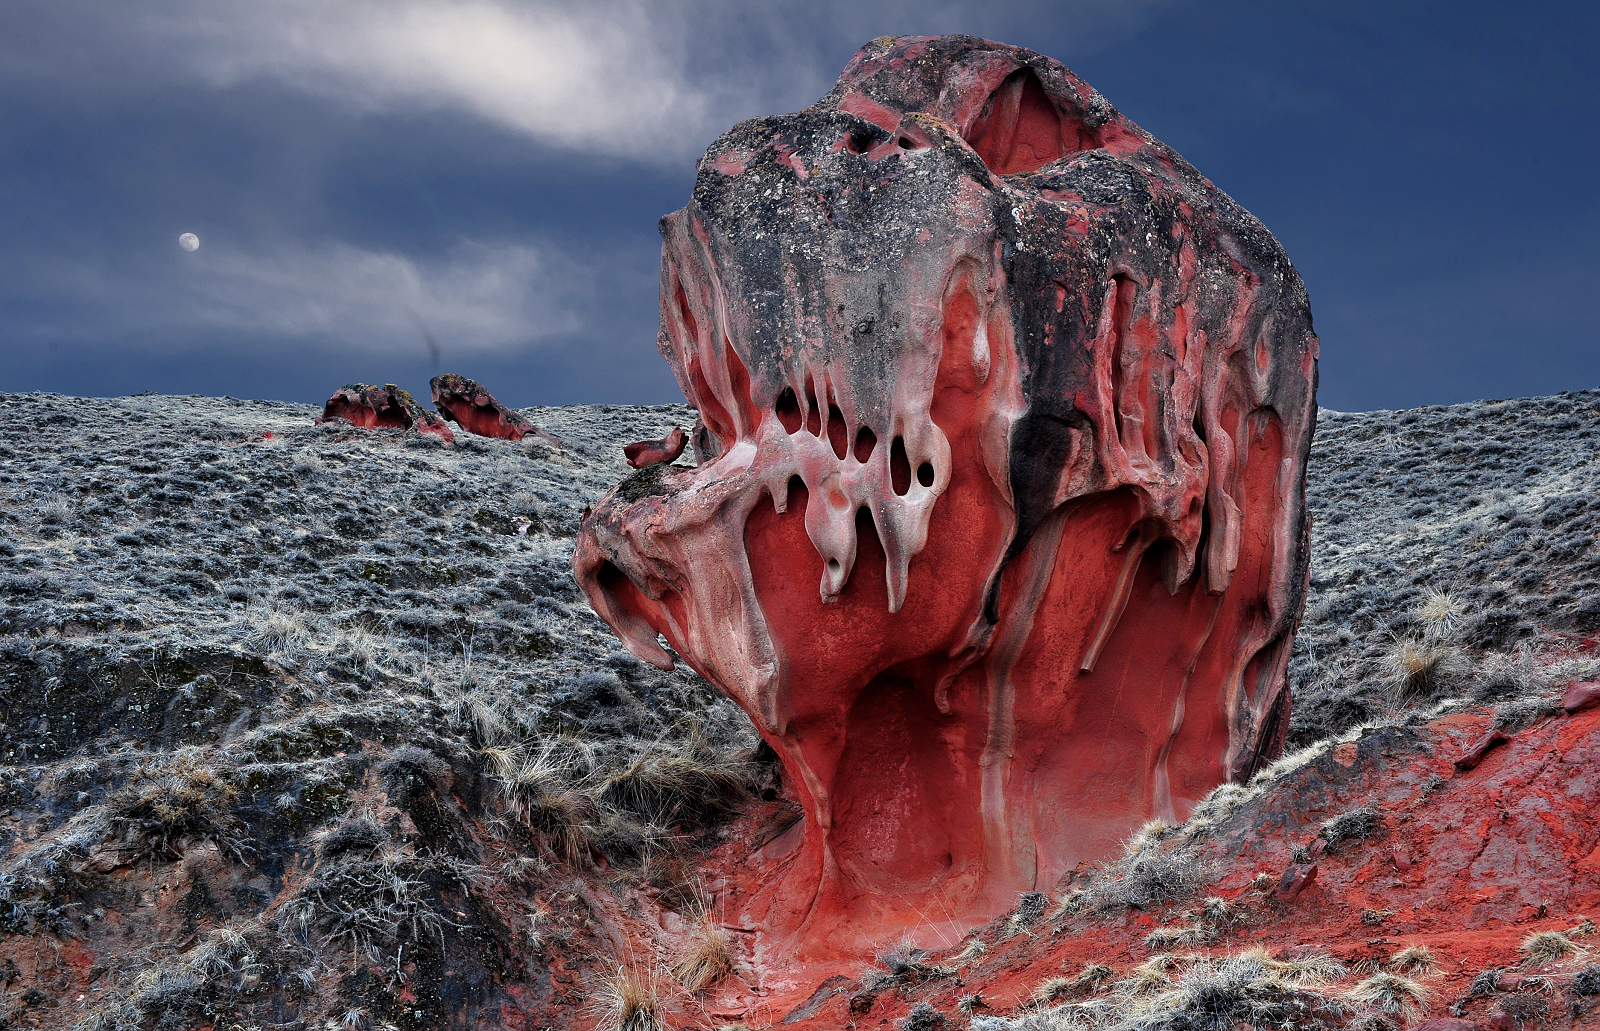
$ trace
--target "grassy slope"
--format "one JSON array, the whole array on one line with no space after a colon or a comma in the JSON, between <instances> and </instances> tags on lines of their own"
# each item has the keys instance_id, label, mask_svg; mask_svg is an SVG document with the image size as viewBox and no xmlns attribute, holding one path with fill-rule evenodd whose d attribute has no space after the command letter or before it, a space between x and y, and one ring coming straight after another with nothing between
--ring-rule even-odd
<instances>
[{"instance_id":1,"label":"grassy slope","mask_svg":"<svg viewBox=\"0 0 1600 1031\"><path fill-rule=\"evenodd\" d=\"M690 673L662 674L628 657L575 594L566 562L581 507L624 475L619 445L688 421L684 409L572 408L528 413L565 442L560 448L467 438L455 449L409 434L312 428L308 406L197 398L0 395L0 711L5 727L5 856L0 866L1 1021L56 1027L292 1026L565 1025L594 1018L603 974L660 928L704 943L693 858L741 829L716 826L729 807L772 786L745 719ZM1417 724L1439 698L1498 705L1508 725L1537 720L1600 626L1599 394L1400 412L1323 415L1310 473L1315 549L1311 600L1293 666L1296 746L1375 722ZM1420 617L1429 590L1453 592ZM1430 697L1406 703L1396 685Z\"/></svg>"}]
</instances>

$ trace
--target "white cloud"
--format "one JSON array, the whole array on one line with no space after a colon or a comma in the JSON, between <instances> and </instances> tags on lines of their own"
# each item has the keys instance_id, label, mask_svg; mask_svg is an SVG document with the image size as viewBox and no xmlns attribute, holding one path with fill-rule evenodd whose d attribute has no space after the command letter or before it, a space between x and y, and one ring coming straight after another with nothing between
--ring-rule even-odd
<instances>
[{"instance_id":1,"label":"white cloud","mask_svg":"<svg viewBox=\"0 0 1600 1031\"><path fill-rule=\"evenodd\" d=\"M113 19L132 18L123 34L134 41L133 53L113 60L147 61L156 74L190 76L215 87L269 79L358 111L458 110L565 150L677 166L699 155L715 136L741 118L798 109L824 93L856 46L879 34L969 32L1026 43L1030 28L1042 20L1083 48L1126 32L1171 0L1029 0L1010 4L917 0L709 0L552 2L548 0L270 0L219 4L204 0L152 0L148 4L114 10Z\"/></svg>"},{"instance_id":2,"label":"white cloud","mask_svg":"<svg viewBox=\"0 0 1600 1031\"><path fill-rule=\"evenodd\" d=\"M646 157L664 150L676 160L710 131L710 91L691 82L684 66L684 27L667 9L629 1L560 6L545 3L459 2L393 2L297 0L262 0L249 4L206 6L208 16L195 18L192 10L170 11L146 24L146 32L175 41L181 59L214 85L227 85L259 77L273 78L359 110L429 107L460 110L562 147L608 156Z\"/></svg>"}]
</instances>

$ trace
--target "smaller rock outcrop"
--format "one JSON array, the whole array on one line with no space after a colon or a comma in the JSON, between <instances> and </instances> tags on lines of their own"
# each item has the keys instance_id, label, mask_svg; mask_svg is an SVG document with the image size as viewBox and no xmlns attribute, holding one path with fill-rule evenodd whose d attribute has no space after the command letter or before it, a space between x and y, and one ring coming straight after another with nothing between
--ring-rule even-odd
<instances>
[{"instance_id":1,"label":"smaller rock outcrop","mask_svg":"<svg viewBox=\"0 0 1600 1031\"><path fill-rule=\"evenodd\" d=\"M407 391L393 384L379 386L355 383L340 386L326 402L322 416L315 421L319 425L334 419L343 419L359 427L414 429L419 432L434 434L453 444L455 436L449 426L437 415L422 408Z\"/></svg>"},{"instance_id":2,"label":"smaller rock outcrop","mask_svg":"<svg viewBox=\"0 0 1600 1031\"><path fill-rule=\"evenodd\" d=\"M624 446L624 453L628 464L634 468L644 468L657 464L674 462L682 453L689 439L685 430L676 426L669 434L659 440L635 442Z\"/></svg>"},{"instance_id":3,"label":"smaller rock outcrop","mask_svg":"<svg viewBox=\"0 0 1600 1031\"><path fill-rule=\"evenodd\" d=\"M483 387L475 381L456 374L442 374L429 381L434 406L444 419L454 422L473 434L519 441L531 434L552 443L558 443L556 438L536 426L519 413L501 404Z\"/></svg>"}]
</instances>

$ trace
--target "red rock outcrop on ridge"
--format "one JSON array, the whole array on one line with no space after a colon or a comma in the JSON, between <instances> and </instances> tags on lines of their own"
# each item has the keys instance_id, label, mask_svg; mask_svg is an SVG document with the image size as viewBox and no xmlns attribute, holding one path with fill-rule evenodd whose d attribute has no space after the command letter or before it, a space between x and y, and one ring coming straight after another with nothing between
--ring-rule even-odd
<instances>
[{"instance_id":1,"label":"red rock outcrop on ridge","mask_svg":"<svg viewBox=\"0 0 1600 1031\"><path fill-rule=\"evenodd\" d=\"M652 465L673 462L683 453L688 440L688 435L680 426L675 428L661 440L635 442L625 446L624 451L627 462L632 468L645 468Z\"/></svg>"},{"instance_id":2,"label":"red rock outcrop on ridge","mask_svg":"<svg viewBox=\"0 0 1600 1031\"><path fill-rule=\"evenodd\" d=\"M638 657L670 667L657 636L744 708L779 755L806 819L767 847L787 854L783 869L732 918L793 939L802 954L856 953L900 925L928 935L1009 909L1019 891L1046 889L1080 861L1104 856L1147 818L1179 819L1220 781L1246 777L1280 750L1289 710L1284 678L1309 562L1303 476L1314 416L1316 343L1303 284L1274 239L1255 219L1060 64L1033 52L969 37L875 39L856 54L830 94L803 112L736 125L707 151L689 206L663 219L661 348L700 419L692 436L699 468L658 470L609 494L585 520L573 567L592 604Z\"/></svg>"},{"instance_id":3,"label":"red rock outcrop on ridge","mask_svg":"<svg viewBox=\"0 0 1600 1031\"><path fill-rule=\"evenodd\" d=\"M422 408L408 392L393 384L382 385L349 384L339 388L331 395L317 424L336 418L343 419L363 428L386 428L415 429L419 432L433 434L453 443L455 435L440 417Z\"/></svg>"},{"instance_id":4,"label":"red rock outcrop on ridge","mask_svg":"<svg viewBox=\"0 0 1600 1031\"><path fill-rule=\"evenodd\" d=\"M475 381L456 374L442 374L429 381L434 406L444 418L477 435L516 440L532 434L552 443L558 442L553 436L536 426L519 413L498 402L488 391Z\"/></svg>"}]
</instances>

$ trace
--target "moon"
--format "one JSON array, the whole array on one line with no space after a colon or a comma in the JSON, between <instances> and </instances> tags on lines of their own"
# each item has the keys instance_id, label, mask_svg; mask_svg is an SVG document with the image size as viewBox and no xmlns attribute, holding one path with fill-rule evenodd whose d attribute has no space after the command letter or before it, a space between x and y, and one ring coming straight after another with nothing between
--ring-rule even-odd
<instances>
[{"instance_id":1,"label":"moon","mask_svg":"<svg viewBox=\"0 0 1600 1031\"><path fill-rule=\"evenodd\" d=\"M186 232L181 235L178 239L179 246L184 250L188 252L192 252L197 250L200 244L199 239L195 234Z\"/></svg>"}]
</instances>

